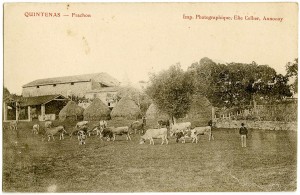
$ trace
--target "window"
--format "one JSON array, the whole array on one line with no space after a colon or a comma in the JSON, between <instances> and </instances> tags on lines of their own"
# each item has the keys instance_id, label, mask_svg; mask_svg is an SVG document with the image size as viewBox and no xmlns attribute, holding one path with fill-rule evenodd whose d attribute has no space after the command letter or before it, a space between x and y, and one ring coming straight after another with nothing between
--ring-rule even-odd
<instances>
[{"instance_id":1,"label":"window","mask_svg":"<svg viewBox=\"0 0 300 195\"><path fill-rule=\"evenodd\" d=\"M74 85L74 82L71 82L71 85Z\"/></svg>"},{"instance_id":2,"label":"window","mask_svg":"<svg viewBox=\"0 0 300 195\"><path fill-rule=\"evenodd\" d=\"M53 87L56 87L56 84L53 84Z\"/></svg>"},{"instance_id":3,"label":"window","mask_svg":"<svg viewBox=\"0 0 300 195\"><path fill-rule=\"evenodd\" d=\"M39 88L39 86L35 87L38 88Z\"/></svg>"}]
</instances>

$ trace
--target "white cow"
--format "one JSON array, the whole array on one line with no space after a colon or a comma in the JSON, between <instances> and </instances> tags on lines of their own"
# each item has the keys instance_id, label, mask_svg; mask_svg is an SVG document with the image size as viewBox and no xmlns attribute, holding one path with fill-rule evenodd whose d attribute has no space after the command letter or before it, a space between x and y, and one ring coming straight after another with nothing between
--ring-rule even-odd
<instances>
[{"instance_id":1,"label":"white cow","mask_svg":"<svg viewBox=\"0 0 300 195\"><path fill-rule=\"evenodd\" d=\"M86 127L87 127L88 121L81 121L77 123L75 127L79 129Z\"/></svg>"},{"instance_id":2,"label":"white cow","mask_svg":"<svg viewBox=\"0 0 300 195\"><path fill-rule=\"evenodd\" d=\"M129 129L129 128L128 126L125 126L121 127L115 127L117 128L112 127L111 130L111 131L113 135L113 141L115 141L116 135L121 135L125 134L126 136L126 140L131 140Z\"/></svg>"},{"instance_id":3,"label":"white cow","mask_svg":"<svg viewBox=\"0 0 300 195\"><path fill-rule=\"evenodd\" d=\"M172 136L176 133L181 132L185 133L183 132L188 131L191 129L191 122L185 122L181 123L171 124L170 131L170 136Z\"/></svg>"},{"instance_id":4,"label":"white cow","mask_svg":"<svg viewBox=\"0 0 300 195\"><path fill-rule=\"evenodd\" d=\"M38 134L40 128L39 124L34 124L33 126L32 133L34 134Z\"/></svg>"},{"instance_id":5,"label":"white cow","mask_svg":"<svg viewBox=\"0 0 300 195\"><path fill-rule=\"evenodd\" d=\"M211 126L207 126L203 127L195 127L195 128L191 130L191 132L192 144L195 140L197 144L198 140L198 136L200 135L204 135L207 134L209 138L209 142L211 139L214 140L214 138L211 131Z\"/></svg>"},{"instance_id":6,"label":"white cow","mask_svg":"<svg viewBox=\"0 0 300 195\"><path fill-rule=\"evenodd\" d=\"M46 136L48 137L48 141L50 141L51 137L52 137L54 141L54 135L59 134L60 136L60 140L63 139L64 139L64 133L67 133L65 129L64 130L64 126L59 126L51 128L46 128L45 135Z\"/></svg>"},{"instance_id":7,"label":"white cow","mask_svg":"<svg viewBox=\"0 0 300 195\"><path fill-rule=\"evenodd\" d=\"M144 144L147 139L151 140L150 141L150 146L152 142L153 146L154 144L154 140L153 140L154 138L157 139L161 138L162 139L162 143L160 144L163 144L165 140L167 145L168 144L167 133L167 128L161 128L159 129L148 129L143 136L141 136L140 144Z\"/></svg>"},{"instance_id":8,"label":"white cow","mask_svg":"<svg viewBox=\"0 0 300 195\"><path fill-rule=\"evenodd\" d=\"M104 129L105 128L107 127L107 121L103 120L101 120L100 123L100 127Z\"/></svg>"},{"instance_id":9,"label":"white cow","mask_svg":"<svg viewBox=\"0 0 300 195\"><path fill-rule=\"evenodd\" d=\"M11 130L18 130L18 121L11 121L9 127Z\"/></svg>"},{"instance_id":10,"label":"white cow","mask_svg":"<svg viewBox=\"0 0 300 195\"><path fill-rule=\"evenodd\" d=\"M45 128L49 128L52 127L52 121L46 121L45 124Z\"/></svg>"}]
</instances>

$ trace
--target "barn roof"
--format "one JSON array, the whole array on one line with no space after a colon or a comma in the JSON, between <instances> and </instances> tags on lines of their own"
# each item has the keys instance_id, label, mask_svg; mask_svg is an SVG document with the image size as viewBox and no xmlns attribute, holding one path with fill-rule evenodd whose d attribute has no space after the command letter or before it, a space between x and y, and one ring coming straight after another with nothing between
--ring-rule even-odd
<instances>
[{"instance_id":1,"label":"barn roof","mask_svg":"<svg viewBox=\"0 0 300 195\"><path fill-rule=\"evenodd\" d=\"M115 87L104 87L99 89L95 89L93 90L87 91L87 93L91 93L104 92L116 92L121 88L117 86L113 86Z\"/></svg>"},{"instance_id":2,"label":"barn roof","mask_svg":"<svg viewBox=\"0 0 300 195\"><path fill-rule=\"evenodd\" d=\"M25 87L29 87L38 86L55 84L70 83L75 82L73 83L80 82L88 82L92 80L100 83L107 86L117 86L121 83L120 82L108 74L103 72L99 73L89 74L80 75L68 76L62 77L58 77L42 79L35 80L24 85L23 84L23 88Z\"/></svg>"},{"instance_id":3,"label":"barn roof","mask_svg":"<svg viewBox=\"0 0 300 195\"><path fill-rule=\"evenodd\" d=\"M20 106L34 106L38 105L45 104L53 100L59 99L60 100L67 100L64 96L60 95L46 95L44 96L27 97L22 97L24 98L20 99Z\"/></svg>"}]
</instances>

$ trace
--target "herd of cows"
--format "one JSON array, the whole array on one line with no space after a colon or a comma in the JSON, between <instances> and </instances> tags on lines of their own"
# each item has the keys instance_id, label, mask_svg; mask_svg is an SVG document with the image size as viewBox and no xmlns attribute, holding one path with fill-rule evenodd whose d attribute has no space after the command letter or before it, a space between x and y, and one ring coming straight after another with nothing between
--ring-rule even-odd
<instances>
[{"instance_id":1,"label":"herd of cows","mask_svg":"<svg viewBox=\"0 0 300 195\"><path fill-rule=\"evenodd\" d=\"M141 135L139 143L143 145L147 139L151 142L149 143L154 145L154 139L163 139L161 144L168 143L168 131L170 137L175 137L177 144L180 140L184 144L186 139L191 139L193 143L198 143L198 136L203 135L208 135L208 140L214 139L211 128L211 124L209 121L208 126L191 128L191 123L189 122L177 123L173 124L168 121L170 120L158 120L156 128L145 130L146 122L144 119L143 122L137 121L132 122L129 126L115 127L107 125L107 121L101 119L93 128L89 128L89 121L84 121L78 122L73 129L69 132L66 131L65 127L61 125L54 127L51 121L46 121L44 128L40 128L40 124L34 124L32 130L32 134L41 134L43 142L47 137L49 142L55 135L59 135L60 140L64 139L64 135L69 135L71 139L73 136L77 136L80 145L84 145L88 136L94 135L98 137L102 140L111 141L109 140L115 141L117 135L120 136L125 135L127 140L131 140L130 135L134 133L137 134L137 132ZM17 130L19 124L15 121L10 123L10 129Z\"/></svg>"}]
</instances>

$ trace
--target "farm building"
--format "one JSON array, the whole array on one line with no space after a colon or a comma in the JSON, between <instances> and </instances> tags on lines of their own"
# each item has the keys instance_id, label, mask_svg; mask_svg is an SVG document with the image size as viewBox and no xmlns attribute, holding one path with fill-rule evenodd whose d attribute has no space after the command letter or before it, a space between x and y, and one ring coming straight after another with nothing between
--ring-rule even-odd
<instances>
[{"instance_id":1,"label":"farm building","mask_svg":"<svg viewBox=\"0 0 300 195\"><path fill-rule=\"evenodd\" d=\"M13 100L9 102L4 102L4 121L11 120L23 120L30 121L34 119L38 119L40 121L51 120L55 120L61 109L67 104L68 100L64 96L60 95L46 95L42 96L28 97L23 97Z\"/></svg>"},{"instance_id":2,"label":"farm building","mask_svg":"<svg viewBox=\"0 0 300 195\"><path fill-rule=\"evenodd\" d=\"M100 97L103 102L108 105L111 103L106 101L112 93L116 92L117 88L113 88L120 85L120 82L111 76L106 73L101 73L87 74L81 75L61 77L49 78L43 79L39 79L23 85L22 94L23 97L31 97L49 95L60 94L66 97L71 96L85 97L86 95L92 99L96 97ZM109 90L104 90L105 88L109 88Z\"/></svg>"},{"instance_id":3,"label":"farm building","mask_svg":"<svg viewBox=\"0 0 300 195\"><path fill-rule=\"evenodd\" d=\"M66 120L64 119L75 120L81 120L83 119L83 115L84 109L76 104L74 101L69 101L65 107L59 112L59 119L62 121Z\"/></svg>"},{"instance_id":4,"label":"farm building","mask_svg":"<svg viewBox=\"0 0 300 195\"><path fill-rule=\"evenodd\" d=\"M129 119L138 119L136 118L140 117L141 113L140 109L136 103L131 99L127 96L125 96L119 101L113 109L110 115L111 115L111 118L117 118L119 117Z\"/></svg>"},{"instance_id":5,"label":"farm building","mask_svg":"<svg viewBox=\"0 0 300 195\"><path fill-rule=\"evenodd\" d=\"M157 120L160 119L169 119L169 115L158 110L157 106L156 105L152 103L147 110L146 114L146 118L149 119Z\"/></svg>"},{"instance_id":6,"label":"farm building","mask_svg":"<svg viewBox=\"0 0 300 195\"><path fill-rule=\"evenodd\" d=\"M85 109L83 114L84 116L84 120L93 121L106 120L110 119L110 114L111 110L108 107L108 106L103 103L100 99L96 98L95 98L91 104Z\"/></svg>"}]
</instances>

